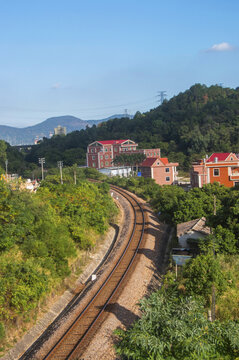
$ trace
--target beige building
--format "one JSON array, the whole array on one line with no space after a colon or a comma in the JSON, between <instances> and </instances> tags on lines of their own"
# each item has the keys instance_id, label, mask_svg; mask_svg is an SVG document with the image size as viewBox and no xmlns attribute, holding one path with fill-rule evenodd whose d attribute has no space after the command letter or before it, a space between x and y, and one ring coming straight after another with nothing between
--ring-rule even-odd
<instances>
[{"instance_id":1,"label":"beige building","mask_svg":"<svg viewBox=\"0 0 239 360\"><path fill-rule=\"evenodd\" d=\"M67 131L66 133L66 127L61 127L63 126L59 125L55 128L54 129L54 135L60 135L60 136L62 135L66 135Z\"/></svg>"}]
</instances>

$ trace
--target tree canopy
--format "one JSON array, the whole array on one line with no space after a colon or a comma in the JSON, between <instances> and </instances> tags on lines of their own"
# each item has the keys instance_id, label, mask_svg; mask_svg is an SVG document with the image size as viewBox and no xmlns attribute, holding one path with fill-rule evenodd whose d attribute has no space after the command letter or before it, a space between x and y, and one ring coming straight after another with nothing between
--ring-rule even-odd
<instances>
[{"instance_id":1,"label":"tree canopy","mask_svg":"<svg viewBox=\"0 0 239 360\"><path fill-rule=\"evenodd\" d=\"M196 84L188 90L175 96L161 105L143 114L137 112L133 119L125 118L113 119L99 125L79 131L72 132L65 137L57 137L50 139L44 139L42 143L33 147L32 151L26 155L26 161L37 164L39 157L45 157L47 166L54 166L58 160L62 160L67 166L76 163L85 165L85 155L88 144L96 140L119 139L130 138L138 143L141 148L160 148L163 156L167 156L170 161L178 161L182 169L188 169L192 161L213 152L238 152L239 141L237 135L239 128L239 89L224 88L216 85L208 87L200 84Z\"/></svg>"}]
</instances>

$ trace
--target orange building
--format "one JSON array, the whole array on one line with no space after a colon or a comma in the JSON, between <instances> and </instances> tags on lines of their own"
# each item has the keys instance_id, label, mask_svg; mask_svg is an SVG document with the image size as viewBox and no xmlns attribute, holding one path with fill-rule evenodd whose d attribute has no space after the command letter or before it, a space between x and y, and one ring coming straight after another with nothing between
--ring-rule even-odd
<instances>
[{"instance_id":1,"label":"orange building","mask_svg":"<svg viewBox=\"0 0 239 360\"><path fill-rule=\"evenodd\" d=\"M192 164L192 169L190 174L191 182L192 187L201 187L206 184L216 182L227 187L239 186L239 159L235 153L213 153L210 157L199 161Z\"/></svg>"},{"instance_id":2,"label":"orange building","mask_svg":"<svg viewBox=\"0 0 239 360\"><path fill-rule=\"evenodd\" d=\"M153 157L155 158L146 158L140 166L141 171L141 175L146 178L147 177L154 179L157 184L162 185L171 185L176 183L177 181L177 171L176 167L178 166L178 163L169 163L167 158L157 158Z\"/></svg>"}]
</instances>

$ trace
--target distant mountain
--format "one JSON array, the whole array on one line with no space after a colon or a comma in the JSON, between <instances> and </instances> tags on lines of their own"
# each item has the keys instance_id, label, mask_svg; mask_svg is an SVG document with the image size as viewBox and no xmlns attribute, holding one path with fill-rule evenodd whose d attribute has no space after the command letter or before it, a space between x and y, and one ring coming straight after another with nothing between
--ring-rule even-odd
<instances>
[{"instance_id":1,"label":"distant mountain","mask_svg":"<svg viewBox=\"0 0 239 360\"><path fill-rule=\"evenodd\" d=\"M41 138L45 137L50 138L50 133L54 133L54 128L60 125L66 128L68 134L73 131L85 129L88 125L90 127L109 120L116 118L121 118L126 116L122 114L117 114L104 119L98 120L83 120L79 118L69 115L49 118L46 120L36 125L22 128L10 127L11 126L0 125L0 139L4 140L11 145L17 145L34 144L36 137ZM130 114L128 117L133 118Z\"/></svg>"}]
</instances>

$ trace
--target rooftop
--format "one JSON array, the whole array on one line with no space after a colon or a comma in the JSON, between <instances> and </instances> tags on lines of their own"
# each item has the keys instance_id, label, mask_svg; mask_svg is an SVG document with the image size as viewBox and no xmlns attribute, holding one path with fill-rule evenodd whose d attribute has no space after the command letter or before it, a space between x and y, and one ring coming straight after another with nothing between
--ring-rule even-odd
<instances>
[{"instance_id":1,"label":"rooftop","mask_svg":"<svg viewBox=\"0 0 239 360\"><path fill-rule=\"evenodd\" d=\"M214 159L217 158L219 162L220 161L225 161L231 153L213 153L207 160L207 162L214 162Z\"/></svg>"},{"instance_id":2,"label":"rooftop","mask_svg":"<svg viewBox=\"0 0 239 360\"><path fill-rule=\"evenodd\" d=\"M210 234L210 228L205 225L206 223L206 218L204 217L182 223L177 225L177 236L179 237L191 231L195 231L208 235Z\"/></svg>"},{"instance_id":3,"label":"rooftop","mask_svg":"<svg viewBox=\"0 0 239 360\"><path fill-rule=\"evenodd\" d=\"M99 143L103 145L108 145L108 144L110 145L121 144L130 139L125 139L127 140L110 140L96 141Z\"/></svg>"}]
</instances>

